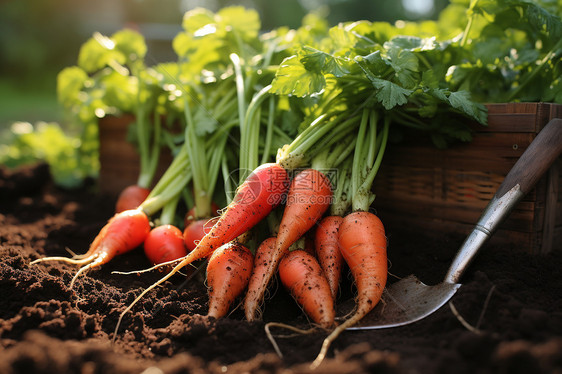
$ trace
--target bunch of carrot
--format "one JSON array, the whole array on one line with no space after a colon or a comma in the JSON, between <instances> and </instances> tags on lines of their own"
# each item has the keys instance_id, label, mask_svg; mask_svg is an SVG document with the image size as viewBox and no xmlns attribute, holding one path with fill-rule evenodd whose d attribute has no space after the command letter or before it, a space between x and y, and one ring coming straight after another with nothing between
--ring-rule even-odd
<instances>
[{"instance_id":1,"label":"bunch of carrot","mask_svg":"<svg viewBox=\"0 0 562 374\"><path fill-rule=\"evenodd\" d=\"M314 365L320 365L332 341L348 327L358 322L380 302L387 279L387 242L382 221L369 210L374 199L372 188L393 127L401 124L422 129L427 112L422 107L431 100L439 98L432 109L479 118L478 110L448 98L452 94L430 86L403 88L397 83L412 82L418 75L413 49L397 53L398 44L385 47L368 39L363 25L311 32L312 16L299 30L280 30L259 36L259 20L256 12L233 6L215 14L201 8L185 14L182 33L173 42L180 61L159 67L164 92L175 92L170 115L179 125L178 132L160 131L160 113L152 114L153 127L149 126L139 83L137 129L142 165L137 188L130 188L138 198L127 204L120 200L116 213L100 231L86 254L74 258L48 257L33 262L60 260L81 266L70 286L87 270L104 264L119 254L143 246L149 261L169 267L166 275L145 290L124 310L115 331L115 337L122 319L138 300L189 264L206 261L206 280L209 296L209 317L224 318L239 299L249 322L260 319L267 289L277 276L314 324L330 332ZM356 308L354 314L338 326L335 312L343 268L349 268L356 285ZM149 189L159 149L165 143L175 156L164 175ZM392 69L407 60L410 71ZM357 45L343 47L342 40L354 40ZM374 72L376 67L383 70L379 77ZM313 246L307 245L306 238L312 238ZM202 56L201 49L210 53Z\"/></svg>"}]
</instances>

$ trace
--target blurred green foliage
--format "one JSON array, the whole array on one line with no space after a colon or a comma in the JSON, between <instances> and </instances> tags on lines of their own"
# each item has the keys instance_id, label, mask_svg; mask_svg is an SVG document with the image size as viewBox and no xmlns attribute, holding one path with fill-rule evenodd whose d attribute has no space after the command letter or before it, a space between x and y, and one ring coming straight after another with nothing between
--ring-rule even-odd
<instances>
[{"instance_id":1,"label":"blurred green foliage","mask_svg":"<svg viewBox=\"0 0 562 374\"><path fill-rule=\"evenodd\" d=\"M129 0L99 1L100 8L115 9L119 14L110 18L115 21L121 19L121 24L109 25L102 11L93 14L92 18L80 19L88 16L82 9L86 1L58 0L5 0L0 3L0 76L2 80L16 79L18 85L36 90L43 87L54 87L54 77L63 67L74 64L78 47L95 31L111 33L128 25L155 23L159 24L180 25L183 13L196 5L208 7L213 11L226 6L239 4L256 9L260 15L263 29L267 30L281 26L296 27L300 24L304 15L316 7L324 7L328 23L333 24L342 21L365 19L373 21L393 21L399 19L412 18L405 11L399 0L290 0L278 1L262 0L244 1L222 0L209 1L169 0ZM447 0L435 0L434 12L423 17L432 19L446 4ZM113 27L113 30L92 30L86 31L82 23L103 28Z\"/></svg>"},{"instance_id":2,"label":"blurred green foliage","mask_svg":"<svg viewBox=\"0 0 562 374\"><path fill-rule=\"evenodd\" d=\"M44 162L49 165L51 174L55 183L60 186L71 188L79 186L85 178L95 175L97 165L86 159L79 156L81 149L84 145L80 137L67 134L62 129L58 123L37 122L34 126L28 122L14 122L10 127L10 137L9 142L0 144L0 163L10 168L14 168L20 165Z\"/></svg>"}]
</instances>

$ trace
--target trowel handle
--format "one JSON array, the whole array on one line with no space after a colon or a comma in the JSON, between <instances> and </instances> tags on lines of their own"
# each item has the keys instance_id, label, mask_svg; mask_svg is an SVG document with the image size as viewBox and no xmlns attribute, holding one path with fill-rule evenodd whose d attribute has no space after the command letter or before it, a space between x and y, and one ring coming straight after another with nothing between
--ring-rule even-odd
<instances>
[{"instance_id":1,"label":"trowel handle","mask_svg":"<svg viewBox=\"0 0 562 374\"><path fill-rule=\"evenodd\" d=\"M458 283L460 278L475 256L489 238L517 204L534 186L539 179L549 168L562 152L562 119L552 119L540 132L509 172L483 213L473 230L465 240L450 267L445 277L445 281L451 283Z\"/></svg>"}]
</instances>

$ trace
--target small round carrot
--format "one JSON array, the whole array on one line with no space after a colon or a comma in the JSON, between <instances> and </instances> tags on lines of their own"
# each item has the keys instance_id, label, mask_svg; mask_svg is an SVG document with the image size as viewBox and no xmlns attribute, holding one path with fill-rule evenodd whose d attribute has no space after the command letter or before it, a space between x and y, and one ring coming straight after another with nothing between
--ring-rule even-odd
<instances>
[{"instance_id":1,"label":"small round carrot","mask_svg":"<svg viewBox=\"0 0 562 374\"><path fill-rule=\"evenodd\" d=\"M118 213L122 212L126 210L135 209L139 207L146 199L150 193L150 189L142 187L138 185L130 185L121 191L117 199L116 203L115 212Z\"/></svg>"},{"instance_id":2,"label":"small round carrot","mask_svg":"<svg viewBox=\"0 0 562 374\"><path fill-rule=\"evenodd\" d=\"M315 232L314 240L316 252L316 256L321 266L328 281L334 300L336 299L339 287L343 262L343 258L338 245L339 228L343 220L342 216L327 216L321 220Z\"/></svg>"},{"instance_id":3,"label":"small round carrot","mask_svg":"<svg viewBox=\"0 0 562 374\"><path fill-rule=\"evenodd\" d=\"M355 313L347 320L341 324L324 340L321 351L311 366L316 368L323 360L331 343L346 329L359 321L374 308L381 298L387 279L387 242L383 224L377 216L369 212L361 211L356 211L344 217L339 229L338 243L343 257L349 267L354 279L357 290L356 305Z\"/></svg>"},{"instance_id":4,"label":"small round carrot","mask_svg":"<svg viewBox=\"0 0 562 374\"><path fill-rule=\"evenodd\" d=\"M210 232L210 230L214 224L218 221L219 217L215 217L210 219L201 219L192 221L183 231L183 237L185 245L188 251L190 252L195 249L197 245L206 234Z\"/></svg>"},{"instance_id":5,"label":"small round carrot","mask_svg":"<svg viewBox=\"0 0 562 374\"><path fill-rule=\"evenodd\" d=\"M155 265L179 259L187 255L187 251L184 242L181 230L175 226L167 224L153 228L147 236L144 242L144 253L151 263Z\"/></svg>"},{"instance_id":6,"label":"small round carrot","mask_svg":"<svg viewBox=\"0 0 562 374\"><path fill-rule=\"evenodd\" d=\"M250 250L241 244L234 241L222 246L213 252L208 262L207 269L207 282L209 298L209 307L208 316L216 318L222 318L227 314L232 304L248 285L253 265L254 259Z\"/></svg>"},{"instance_id":7,"label":"small round carrot","mask_svg":"<svg viewBox=\"0 0 562 374\"><path fill-rule=\"evenodd\" d=\"M144 242L150 231L150 223L148 218L142 210L136 209L123 211L114 215L100 231L92 243L87 253L76 258L54 257L47 257L33 261L29 264L34 264L47 261L60 261L79 265L83 265L75 275L70 284L71 289L78 276L89 269L102 265L108 262L116 256L129 251L139 246Z\"/></svg>"},{"instance_id":8,"label":"small round carrot","mask_svg":"<svg viewBox=\"0 0 562 374\"><path fill-rule=\"evenodd\" d=\"M315 169L309 168L298 173L293 179L289 188L286 204L279 227L275 248L263 279L263 284L259 285L259 291L247 294L245 302L246 310L246 318L251 321L257 318L257 312L259 305L259 300L263 300L263 295L277 268L280 260L287 252L290 246L306 233L322 216L330 206L332 194L331 182L323 173Z\"/></svg>"},{"instance_id":9,"label":"small round carrot","mask_svg":"<svg viewBox=\"0 0 562 374\"><path fill-rule=\"evenodd\" d=\"M307 316L323 328L330 328L334 326L335 312L334 304L331 294L330 288L321 268L316 259L304 250L294 250L282 258L279 264L279 276L282 283L290 292L297 303L302 306Z\"/></svg>"}]
</instances>

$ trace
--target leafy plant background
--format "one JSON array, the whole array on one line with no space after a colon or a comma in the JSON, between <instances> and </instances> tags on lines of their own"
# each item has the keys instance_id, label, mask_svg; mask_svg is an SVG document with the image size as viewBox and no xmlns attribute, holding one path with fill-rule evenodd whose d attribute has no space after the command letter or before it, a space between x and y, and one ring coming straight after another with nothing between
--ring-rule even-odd
<instances>
[{"instance_id":1,"label":"leafy plant background","mask_svg":"<svg viewBox=\"0 0 562 374\"><path fill-rule=\"evenodd\" d=\"M475 12L485 13L510 1L431 0L434 6L427 13L419 14L408 11L404 5L414 0L393 1L389 0L374 1L356 0L289 0L281 2L262 0L227 1L223 0L119 0L81 1L63 0L8 0L0 3L0 163L12 167L37 160L46 160L54 170L56 183L72 188L89 176L96 177L97 167L95 138L83 136L84 132L95 131L72 122L65 117L57 99L57 74L63 69L76 63L80 47L96 31L108 36L126 27L135 29L145 36L148 49L145 59L148 65L176 59L171 41L181 29L181 20L185 11L201 5L215 11L231 4L254 8L259 12L263 30L270 30L280 26L297 27L309 10L320 9L329 24L359 20L394 22L400 20L434 20L448 4L458 5L461 13L448 15L451 25L441 18L440 24L449 32L459 34L459 18L466 15L465 11L471 4L478 3ZM458 88L463 88L464 83L484 78L489 69L480 70L478 65L459 68L453 77ZM505 48L490 38L490 43L482 45L478 53L484 57L483 62L503 67L493 59L495 51ZM562 0L535 0L543 7L559 17L562 11ZM521 61L537 57L529 55L514 56ZM518 15L506 13L501 16L512 21ZM482 25L474 24L473 33L482 32ZM553 91L551 97L558 99L562 94ZM544 46L549 40L539 40ZM558 51L560 42L552 49Z\"/></svg>"},{"instance_id":2,"label":"leafy plant background","mask_svg":"<svg viewBox=\"0 0 562 374\"><path fill-rule=\"evenodd\" d=\"M0 161L4 166L12 167L42 159L49 163L57 183L62 186L73 187L80 184L85 177L95 176L98 168L96 157L87 157L86 152L94 152L98 144L84 144L83 129L66 118L57 99L57 74L64 68L76 64L79 47L97 31L107 36L128 26L145 35L148 48L146 59L147 64L176 59L171 42L174 36L180 31L183 12L198 6L204 6L214 11L229 5L241 5L254 8L259 12L263 29L267 30L282 26L297 27L306 13L313 9L322 8L327 20L332 24L342 21L355 20L367 17L370 21L394 21L400 19L414 19L422 15L409 12L398 2L389 0L379 1L349 0L289 0L280 2L264 0L234 1L219 0L211 1L185 0L101 0L97 2L65 0L9 0L0 2ZM429 13L423 14L424 18L433 18L448 2L444 0L434 0L434 7Z\"/></svg>"}]
</instances>

